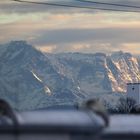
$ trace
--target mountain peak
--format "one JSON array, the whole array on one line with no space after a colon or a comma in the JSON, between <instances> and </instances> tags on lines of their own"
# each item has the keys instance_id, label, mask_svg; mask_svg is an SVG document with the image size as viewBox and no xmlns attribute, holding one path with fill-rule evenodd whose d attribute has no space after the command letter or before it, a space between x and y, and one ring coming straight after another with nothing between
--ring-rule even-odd
<instances>
[{"instance_id":1,"label":"mountain peak","mask_svg":"<svg viewBox=\"0 0 140 140\"><path fill-rule=\"evenodd\" d=\"M27 49L32 48L32 45L30 45L25 41L10 41L12 42L8 43L7 47L8 45L8 49L15 51L13 50L17 51L15 50Z\"/></svg>"},{"instance_id":2,"label":"mountain peak","mask_svg":"<svg viewBox=\"0 0 140 140\"><path fill-rule=\"evenodd\" d=\"M133 57L132 54L123 52L124 51L120 51L112 53L111 58L115 61L117 61L124 58L125 59Z\"/></svg>"},{"instance_id":3,"label":"mountain peak","mask_svg":"<svg viewBox=\"0 0 140 140\"><path fill-rule=\"evenodd\" d=\"M43 54L38 50L36 48L29 44L25 41L12 41L8 43L3 45L2 49L1 47L1 52L3 53L0 53L0 57L1 55L3 62L4 60L8 62L10 61L8 60L13 61L14 64L16 60L16 62L19 61L17 62L21 61L25 61L26 58L27 63L29 60L30 62L32 58L37 59L41 59L43 56Z\"/></svg>"},{"instance_id":4,"label":"mountain peak","mask_svg":"<svg viewBox=\"0 0 140 140\"><path fill-rule=\"evenodd\" d=\"M118 56L118 57L126 55L125 56L133 57L132 56L132 54L127 52L119 51L115 51L117 52L112 53L112 56Z\"/></svg>"},{"instance_id":5,"label":"mountain peak","mask_svg":"<svg viewBox=\"0 0 140 140\"><path fill-rule=\"evenodd\" d=\"M124 55L124 52L122 51L115 51L117 52L113 52L111 56L115 56L113 57L118 56L118 57Z\"/></svg>"},{"instance_id":6,"label":"mountain peak","mask_svg":"<svg viewBox=\"0 0 140 140\"><path fill-rule=\"evenodd\" d=\"M10 45L14 44L15 46L15 44L19 45L20 44L25 44L23 45L27 44L27 42L23 40L18 40L20 41L12 41L8 44L12 44Z\"/></svg>"}]
</instances>

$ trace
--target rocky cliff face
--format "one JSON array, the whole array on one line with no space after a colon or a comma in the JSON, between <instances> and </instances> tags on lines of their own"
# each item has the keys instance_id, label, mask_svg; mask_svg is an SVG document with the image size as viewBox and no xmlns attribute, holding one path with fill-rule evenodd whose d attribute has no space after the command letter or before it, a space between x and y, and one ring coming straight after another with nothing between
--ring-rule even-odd
<instances>
[{"instance_id":1,"label":"rocky cliff face","mask_svg":"<svg viewBox=\"0 0 140 140\"><path fill-rule=\"evenodd\" d=\"M126 84L130 82L136 82L140 81L140 69L139 60L128 53L119 52L115 52L117 53L113 53L110 57L102 53L90 54L71 53L67 54L59 54L54 56L57 61L62 64L65 69L65 75L66 75L73 78L77 84L80 89L91 94L95 92L126 92Z\"/></svg>"}]
</instances>

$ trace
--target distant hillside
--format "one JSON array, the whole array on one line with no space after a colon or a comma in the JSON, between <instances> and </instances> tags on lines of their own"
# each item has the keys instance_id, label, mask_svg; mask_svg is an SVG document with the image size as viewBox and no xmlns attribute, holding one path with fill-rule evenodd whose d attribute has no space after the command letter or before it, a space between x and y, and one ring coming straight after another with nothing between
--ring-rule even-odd
<instances>
[{"instance_id":1,"label":"distant hillside","mask_svg":"<svg viewBox=\"0 0 140 140\"><path fill-rule=\"evenodd\" d=\"M16 108L21 110L25 110L43 108L50 106L61 105L70 105L74 103L90 97L99 95L110 94L114 92L126 92L126 82L138 82L140 79L140 64L137 58L128 53L119 52L113 53L110 57L102 53L90 54L72 53L50 54L44 54L25 42L26 41L13 41L4 45L0 45L0 94L1 98L5 98L7 100Z\"/></svg>"}]
</instances>

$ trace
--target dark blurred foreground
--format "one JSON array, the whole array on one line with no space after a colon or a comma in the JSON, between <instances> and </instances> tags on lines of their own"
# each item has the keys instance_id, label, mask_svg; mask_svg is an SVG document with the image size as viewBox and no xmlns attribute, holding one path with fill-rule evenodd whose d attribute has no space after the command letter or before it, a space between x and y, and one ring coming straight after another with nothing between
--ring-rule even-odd
<instances>
[{"instance_id":1,"label":"dark blurred foreground","mask_svg":"<svg viewBox=\"0 0 140 140\"><path fill-rule=\"evenodd\" d=\"M90 100L85 103L78 108L56 108L51 108L43 110L32 111L24 112L18 112L13 110L7 102L0 100L0 139L9 140L32 140L30 139L37 140L136 140L140 139L140 115L108 115L104 108L100 103L95 100Z\"/></svg>"}]
</instances>

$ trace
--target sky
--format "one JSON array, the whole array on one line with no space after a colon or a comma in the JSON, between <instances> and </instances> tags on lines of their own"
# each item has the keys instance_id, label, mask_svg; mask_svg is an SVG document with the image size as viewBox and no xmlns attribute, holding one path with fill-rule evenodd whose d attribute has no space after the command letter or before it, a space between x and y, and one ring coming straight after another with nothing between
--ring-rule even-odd
<instances>
[{"instance_id":1,"label":"sky","mask_svg":"<svg viewBox=\"0 0 140 140\"><path fill-rule=\"evenodd\" d=\"M118 12L104 11L83 9L69 8L59 7L55 7L40 5L28 4L20 3L8 0L0 0L0 44L6 43L15 40L25 40L40 50L51 53L70 52L94 53L99 52L111 53L115 51L119 51L130 52L134 54L140 54L140 13L130 13ZM98 5L91 5L73 0L34 0L34 1L59 3L70 4L81 6L89 6L102 7ZM98 0L98 2L110 2L122 4L140 5L140 0ZM108 8L105 6L101 6L104 8ZM112 6L109 8L113 8Z\"/></svg>"}]
</instances>

